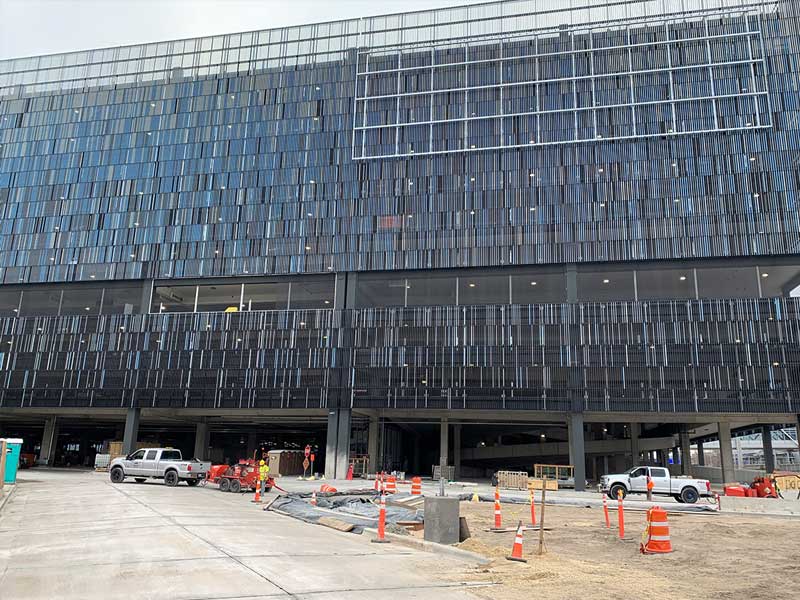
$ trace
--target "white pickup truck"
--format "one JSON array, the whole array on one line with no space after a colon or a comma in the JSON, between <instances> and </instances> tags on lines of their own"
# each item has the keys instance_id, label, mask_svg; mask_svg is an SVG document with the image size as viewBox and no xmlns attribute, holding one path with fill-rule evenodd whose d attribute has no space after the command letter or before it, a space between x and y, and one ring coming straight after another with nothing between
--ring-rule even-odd
<instances>
[{"instance_id":1,"label":"white pickup truck","mask_svg":"<svg viewBox=\"0 0 800 600\"><path fill-rule=\"evenodd\" d=\"M647 481L648 473L653 482L654 486L652 491L653 495L668 495L674 497L680 503L695 503L702 496L711 496L711 483L707 480L682 477L671 477L667 468L642 466L633 468L626 473L605 475L601 477L600 491L606 493L613 499L617 499L618 491L622 491L622 496L633 493L647 494Z\"/></svg>"},{"instance_id":2,"label":"white pickup truck","mask_svg":"<svg viewBox=\"0 0 800 600\"><path fill-rule=\"evenodd\" d=\"M133 477L138 484L149 478L163 479L165 484L169 486L176 486L180 481L184 481L190 486L194 486L204 479L210 467L210 463L194 459L184 460L180 450L167 448L144 448L136 451L126 457L119 457L113 460L109 466L110 478L113 483L122 483L126 477Z\"/></svg>"}]
</instances>

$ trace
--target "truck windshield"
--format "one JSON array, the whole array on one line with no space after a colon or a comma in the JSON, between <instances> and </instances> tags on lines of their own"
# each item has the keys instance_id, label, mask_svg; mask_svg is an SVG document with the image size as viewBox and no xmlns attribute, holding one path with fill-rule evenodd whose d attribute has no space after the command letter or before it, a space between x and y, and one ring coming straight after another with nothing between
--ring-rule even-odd
<instances>
[{"instance_id":1,"label":"truck windshield","mask_svg":"<svg viewBox=\"0 0 800 600\"><path fill-rule=\"evenodd\" d=\"M165 461L180 461L182 458L180 451L176 450L163 450L160 460Z\"/></svg>"}]
</instances>

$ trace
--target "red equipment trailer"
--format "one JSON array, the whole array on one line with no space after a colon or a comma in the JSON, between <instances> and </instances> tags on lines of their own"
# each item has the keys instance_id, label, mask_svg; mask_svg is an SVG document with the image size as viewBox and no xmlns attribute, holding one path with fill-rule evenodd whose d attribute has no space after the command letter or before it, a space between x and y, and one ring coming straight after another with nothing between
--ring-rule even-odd
<instances>
[{"instance_id":1,"label":"red equipment trailer","mask_svg":"<svg viewBox=\"0 0 800 600\"><path fill-rule=\"evenodd\" d=\"M215 473L215 465L209 472L209 480L218 483L219 491L238 493L242 491L254 491L258 483L258 466L255 460L249 459L241 459L238 464L228 467ZM268 476L264 490L265 493L270 491L274 485L274 480ZM211 477L213 473L216 477Z\"/></svg>"}]
</instances>

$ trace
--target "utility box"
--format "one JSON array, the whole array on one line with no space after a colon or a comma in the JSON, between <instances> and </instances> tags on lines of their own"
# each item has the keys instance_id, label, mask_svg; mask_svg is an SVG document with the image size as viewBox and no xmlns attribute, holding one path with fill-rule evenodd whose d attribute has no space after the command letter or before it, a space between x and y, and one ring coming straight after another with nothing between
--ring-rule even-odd
<instances>
[{"instance_id":1,"label":"utility box","mask_svg":"<svg viewBox=\"0 0 800 600\"><path fill-rule=\"evenodd\" d=\"M5 439L6 445L6 456L0 458L0 460L5 460L4 483L11 484L15 484L18 468L23 439Z\"/></svg>"},{"instance_id":2,"label":"utility box","mask_svg":"<svg viewBox=\"0 0 800 600\"><path fill-rule=\"evenodd\" d=\"M275 477L301 475L304 471L303 466L304 452L300 450L291 450L286 449L282 450L272 450L268 452L268 463L270 476Z\"/></svg>"},{"instance_id":3,"label":"utility box","mask_svg":"<svg viewBox=\"0 0 800 600\"><path fill-rule=\"evenodd\" d=\"M460 543L460 510L458 498L426 496L424 502L424 540L433 542L450 545Z\"/></svg>"}]
</instances>

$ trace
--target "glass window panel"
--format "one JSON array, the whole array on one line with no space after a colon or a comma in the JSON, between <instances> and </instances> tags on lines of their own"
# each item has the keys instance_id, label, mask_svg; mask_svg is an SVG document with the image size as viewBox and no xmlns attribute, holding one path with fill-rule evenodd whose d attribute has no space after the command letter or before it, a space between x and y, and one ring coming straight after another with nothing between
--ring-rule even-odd
<instances>
[{"instance_id":1,"label":"glass window panel","mask_svg":"<svg viewBox=\"0 0 800 600\"><path fill-rule=\"evenodd\" d=\"M193 312L195 302L196 286L162 286L154 288L151 306L151 312L157 313L162 312Z\"/></svg>"},{"instance_id":2,"label":"glass window panel","mask_svg":"<svg viewBox=\"0 0 800 600\"><path fill-rule=\"evenodd\" d=\"M640 300L679 299L689 299L695 297L694 277L693 270L688 268L658 268L642 270L637 270L637 278L638 296Z\"/></svg>"},{"instance_id":3,"label":"glass window panel","mask_svg":"<svg viewBox=\"0 0 800 600\"><path fill-rule=\"evenodd\" d=\"M241 292L241 284L236 284L232 285L213 285L199 286L198 291L197 312L203 312L223 311L226 312L236 312L240 310Z\"/></svg>"},{"instance_id":4,"label":"glass window panel","mask_svg":"<svg viewBox=\"0 0 800 600\"><path fill-rule=\"evenodd\" d=\"M332 308L334 297L334 288L335 284L333 278L328 278L324 280L317 279L315 280L305 280L293 281L291 285L290 304L289 308L294 310L301 309L328 308Z\"/></svg>"},{"instance_id":5,"label":"glass window panel","mask_svg":"<svg viewBox=\"0 0 800 600\"><path fill-rule=\"evenodd\" d=\"M407 306L450 305L456 304L456 277L454 275L446 277L409 278L407 294L408 302Z\"/></svg>"},{"instance_id":6,"label":"glass window panel","mask_svg":"<svg viewBox=\"0 0 800 600\"><path fill-rule=\"evenodd\" d=\"M59 288L27 288L23 290L22 302L20 316L53 315L58 314L62 290Z\"/></svg>"},{"instance_id":7,"label":"glass window panel","mask_svg":"<svg viewBox=\"0 0 800 600\"><path fill-rule=\"evenodd\" d=\"M61 310L61 314L68 315L93 314L95 315L100 313L103 290L102 286L96 285L77 285L64 287L64 292Z\"/></svg>"},{"instance_id":8,"label":"glass window panel","mask_svg":"<svg viewBox=\"0 0 800 600\"><path fill-rule=\"evenodd\" d=\"M578 271L577 276L577 292L578 300L584 302L597 302L629 300L635 299L633 271Z\"/></svg>"},{"instance_id":9,"label":"glass window panel","mask_svg":"<svg viewBox=\"0 0 800 600\"><path fill-rule=\"evenodd\" d=\"M20 301L20 289L16 289L4 290L0 290L0 316L7 317L12 317L17 315Z\"/></svg>"},{"instance_id":10,"label":"glass window panel","mask_svg":"<svg viewBox=\"0 0 800 600\"><path fill-rule=\"evenodd\" d=\"M567 301L566 288L566 280L563 273L534 272L528 274L512 275L512 301L516 304L560 303Z\"/></svg>"},{"instance_id":11,"label":"glass window panel","mask_svg":"<svg viewBox=\"0 0 800 600\"><path fill-rule=\"evenodd\" d=\"M800 297L800 265L765 265L760 267L762 295L764 297Z\"/></svg>"},{"instance_id":12,"label":"glass window panel","mask_svg":"<svg viewBox=\"0 0 800 600\"><path fill-rule=\"evenodd\" d=\"M507 276L472 276L462 275L459 279L459 305L472 305L505 304L509 304L509 282Z\"/></svg>"},{"instance_id":13,"label":"glass window panel","mask_svg":"<svg viewBox=\"0 0 800 600\"><path fill-rule=\"evenodd\" d=\"M403 306L405 303L405 293L406 281L404 277L394 277L390 276L372 277L358 277L356 288L355 308L361 308L395 306Z\"/></svg>"},{"instance_id":14,"label":"glass window panel","mask_svg":"<svg viewBox=\"0 0 800 600\"><path fill-rule=\"evenodd\" d=\"M758 297L758 287L756 267L727 267L725 268L711 268L697 269L698 294L700 298L753 298Z\"/></svg>"},{"instance_id":15,"label":"glass window panel","mask_svg":"<svg viewBox=\"0 0 800 600\"><path fill-rule=\"evenodd\" d=\"M285 283L273 283L245 284L243 310L287 310L289 293L289 282Z\"/></svg>"},{"instance_id":16,"label":"glass window panel","mask_svg":"<svg viewBox=\"0 0 800 600\"><path fill-rule=\"evenodd\" d=\"M142 298L144 290L144 284L140 283L138 284L119 284L105 287L102 310L104 314L132 314L139 313L142 308Z\"/></svg>"}]
</instances>

